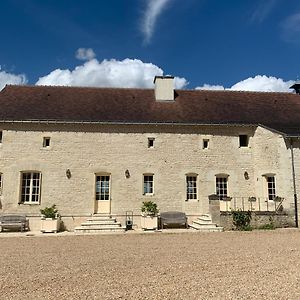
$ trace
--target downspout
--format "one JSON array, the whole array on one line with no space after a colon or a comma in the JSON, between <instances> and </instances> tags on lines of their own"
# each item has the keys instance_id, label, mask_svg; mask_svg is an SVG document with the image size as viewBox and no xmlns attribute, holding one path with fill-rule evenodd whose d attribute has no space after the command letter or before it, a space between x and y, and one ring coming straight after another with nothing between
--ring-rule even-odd
<instances>
[{"instance_id":1,"label":"downspout","mask_svg":"<svg viewBox=\"0 0 300 300\"><path fill-rule=\"evenodd\" d=\"M293 141L291 137L290 140L292 164L292 174L293 180L294 198L295 216L295 227L298 228L298 215L297 198L296 184L295 173L294 155L293 146Z\"/></svg>"}]
</instances>

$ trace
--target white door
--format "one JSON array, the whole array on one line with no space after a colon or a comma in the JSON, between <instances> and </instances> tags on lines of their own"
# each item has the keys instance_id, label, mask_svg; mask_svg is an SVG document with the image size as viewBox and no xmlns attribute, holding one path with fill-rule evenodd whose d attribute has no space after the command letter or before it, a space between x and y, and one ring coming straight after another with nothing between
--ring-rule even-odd
<instances>
[{"instance_id":1,"label":"white door","mask_svg":"<svg viewBox=\"0 0 300 300\"><path fill-rule=\"evenodd\" d=\"M110 186L111 176L109 175L96 175L96 193L95 197L96 201L95 206L95 213L109 214L110 212L111 203L110 190Z\"/></svg>"}]
</instances>

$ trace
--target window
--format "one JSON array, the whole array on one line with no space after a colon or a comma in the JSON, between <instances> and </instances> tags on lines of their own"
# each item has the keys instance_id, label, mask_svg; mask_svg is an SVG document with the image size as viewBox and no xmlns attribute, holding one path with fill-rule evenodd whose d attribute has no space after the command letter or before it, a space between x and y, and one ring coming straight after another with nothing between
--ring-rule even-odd
<instances>
[{"instance_id":1,"label":"window","mask_svg":"<svg viewBox=\"0 0 300 300\"><path fill-rule=\"evenodd\" d=\"M204 139L203 142L203 149L207 149L209 145L209 140L208 139Z\"/></svg>"},{"instance_id":2,"label":"window","mask_svg":"<svg viewBox=\"0 0 300 300\"><path fill-rule=\"evenodd\" d=\"M228 177L226 176L217 176L216 179L216 193L220 200L221 200L226 197L227 197L227 187Z\"/></svg>"},{"instance_id":3,"label":"window","mask_svg":"<svg viewBox=\"0 0 300 300\"><path fill-rule=\"evenodd\" d=\"M276 198L275 183L275 177L273 176L266 176L267 183L268 195L268 200L274 200L275 196Z\"/></svg>"},{"instance_id":4,"label":"window","mask_svg":"<svg viewBox=\"0 0 300 300\"><path fill-rule=\"evenodd\" d=\"M0 175L0 195L2 195L2 188L3 182L2 184L3 179L3 176L1 172Z\"/></svg>"},{"instance_id":5,"label":"window","mask_svg":"<svg viewBox=\"0 0 300 300\"><path fill-rule=\"evenodd\" d=\"M197 198L197 176L186 176L186 184L187 200L196 200Z\"/></svg>"},{"instance_id":6,"label":"window","mask_svg":"<svg viewBox=\"0 0 300 300\"><path fill-rule=\"evenodd\" d=\"M148 138L148 148L154 148L154 144L155 138Z\"/></svg>"},{"instance_id":7,"label":"window","mask_svg":"<svg viewBox=\"0 0 300 300\"><path fill-rule=\"evenodd\" d=\"M153 174L151 175L144 175L144 195L149 195L153 194L153 176L154 178Z\"/></svg>"},{"instance_id":8,"label":"window","mask_svg":"<svg viewBox=\"0 0 300 300\"><path fill-rule=\"evenodd\" d=\"M110 198L110 175L97 175L96 178L96 200L109 200Z\"/></svg>"},{"instance_id":9,"label":"window","mask_svg":"<svg viewBox=\"0 0 300 300\"><path fill-rule=\"evenodd\" d=\"M2 143L3 133L4 132L0 131L0 143Z\"/></svg>"},{"instance_id":10,"label":"window","mask_svg":"<svg viewBox=\"0 0 300 300\"><path fill-rule=\"evenodd\" d=\"M43 140L43 147L49 147L50 145L50 137L44 137Z\"/></svg>"},{"instance_id":11,"label":"window","mask_svg":"<svg viewBox=\"0 0 300 300\"><path fill-rule=\"evenodd\" d=\"M239 135L239 146L242 147L248 147L249 140L248 135Z\"/></svg>"},{"instance_id":12,"label":"window","mask_svg":"<svg viewBox=\"0 0 300 300\"><path fill-rule=\"evenodd\" d=\"M40 200L40 193L41 177L41 173L37 172L25 172L21 174L21 203L38 204L39 204Z\"/></svg>"}]
</instances>

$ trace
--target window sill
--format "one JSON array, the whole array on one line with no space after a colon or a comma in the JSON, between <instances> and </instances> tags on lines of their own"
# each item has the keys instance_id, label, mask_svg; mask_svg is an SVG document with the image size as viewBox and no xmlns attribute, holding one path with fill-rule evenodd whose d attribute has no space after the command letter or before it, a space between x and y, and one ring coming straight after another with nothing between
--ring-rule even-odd
<instances>
[{"instance_id":1,"label":"window sill","mask_svg":"<svg viewBox=\"0 0 300 300\"><path fill-rule=\"evenodd\" d=\"M50 146L46 147L41 147L40 150L51 150L53 148Z\"/></svg>"},{"instance_id":2,"label":"window sill","mask_svg":"<svg viewBox=\"0 0 300 300\"><path fill-rule=\"evenodd\" d=\"M199 199L186 199L185 202L199 202Z\"/></svg>"},{"instance_id":3,"label":"window sill","mask_svg":"<svg viewBox=\"0 0 300 300\"><path fill-rule=\"evenodd\" d=\"M34 206L40 205L40 203L27 203L23 202L21 203L17 203L20 205Z\"/></svg>"},{"instance_id":4,"label":"window sill","mask_svg":"<svg viewBox=\"0 0 300 300\"><path fill-rule=\"evenodd\" d=\"M154 196L154 193L145 193L147 194L143 194L143 196L150 197Z\"/></svg>"}]
</instances>

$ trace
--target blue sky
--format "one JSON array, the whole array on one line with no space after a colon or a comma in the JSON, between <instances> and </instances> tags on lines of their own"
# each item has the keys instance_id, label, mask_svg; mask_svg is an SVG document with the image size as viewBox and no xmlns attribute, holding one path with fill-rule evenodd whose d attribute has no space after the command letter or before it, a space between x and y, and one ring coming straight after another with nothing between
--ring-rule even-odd
<instances>
[{"instance_id":1,"label":"blue sky","mask_svg":"<svg viewBox=\"0 0 300 300\"><path fill-rule=\"evenodd\" d=\"M227 88L245 90L287 91L290 84L300 76L300 1L294 0L116 0L107 1L76 0L1 0L0 37L0 89L7 83L95 86L151 87L154 75L176 75L176 87L192 89L196 88L219 89Z\"/></svg>"}]
</instances>

